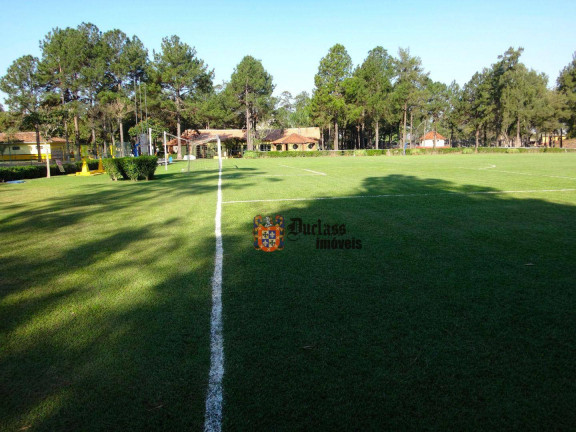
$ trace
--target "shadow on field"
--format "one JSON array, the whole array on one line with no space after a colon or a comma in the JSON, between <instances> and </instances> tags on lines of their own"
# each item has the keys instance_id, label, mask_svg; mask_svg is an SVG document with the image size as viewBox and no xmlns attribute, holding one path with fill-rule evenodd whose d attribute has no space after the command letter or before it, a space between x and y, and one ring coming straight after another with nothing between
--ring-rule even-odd
<instances>
[{"instance_id":1,"label":"shadow on field","mask_svg":"<svg viewBox=\"0 0 576 432\"><path fill-rule=\"evenodd\" d=\"M489 188L400 175L366 178L356 199L266 203L224 206L224 323L226 348L225 403L225 430L545 430L570 430L576 422L576 367L573 361L576 355L576 266L576 226L570 222L576 215L576 207L526 197L521 199ZM316 236L297 235L298 241L286 241L285 250L268 254L251 249L250 232L254 215L283 215L289 224L292 217L312 223L346 224L346 235L321 238L361 240L362 249L317 249Z\"/></svg>"},{"instance_id":2,"label":"shadow on field","mask_svg":"<svg viewBox=\"0 0 576 432\"><path fill-rule=\"evenodd\" d=\"M214 245L213 239L215 202L218 173L213 171L197 175L158 173L158 179L150 182L87 183L89 179L66 183L69 189L45 198L2 206L0 282L0 430L155 430L198 430L202 429L209 362L209 325Z\"/></svg>"},{"instance_id":3,"label":"shadow on field","mask_svg":"<svg viewBox=\"0 0 576 432\"><path fill-rule=\"evenodd\" d=\"M575 207L526 198L520 199L475 185L458 185L440 180L396 175L367 178L354 199L224 206L223 215L224 250L225 430L473 430L477 429L566 430L576 424L576 363L576 293L574 289L576 245ZM209 365L211 287L214 253L214 212L218 173L214 171L192 179L180 173L159 174L159 180L146 183L94 184L46 203L38 202L12 208L0 227L4 250L0 264L0 395L0 430L202 430ZM361 240L362 249L317 250L315 237L299 235L297 241L287 241L285 250L268 254L252 249L252 218L258 214L346 225L346 234L337 238ZM282 179L253 177L258 170L237 170L222 184L225 199L259 181L282 185Z\"/></svg>"}]
</instances>

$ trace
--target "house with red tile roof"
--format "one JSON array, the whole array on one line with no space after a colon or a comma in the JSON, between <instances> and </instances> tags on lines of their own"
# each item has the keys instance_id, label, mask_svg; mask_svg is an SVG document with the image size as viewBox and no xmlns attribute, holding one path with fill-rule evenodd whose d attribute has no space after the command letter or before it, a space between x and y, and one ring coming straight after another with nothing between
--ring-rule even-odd
<instances>
[{"instance_id":1,"label":"house with red tile roof","mask_svg":"<svg viewBox=\"0 0 576 432\"><path fill-rule=\"evenodd\" d=\"M447 138L438 133L439 132L431 131L419 138L419 146L422 147L429 148L434 147L434 140L436 140L436 144L435 147L445 147Z\"/></svg>"}]
</instances>

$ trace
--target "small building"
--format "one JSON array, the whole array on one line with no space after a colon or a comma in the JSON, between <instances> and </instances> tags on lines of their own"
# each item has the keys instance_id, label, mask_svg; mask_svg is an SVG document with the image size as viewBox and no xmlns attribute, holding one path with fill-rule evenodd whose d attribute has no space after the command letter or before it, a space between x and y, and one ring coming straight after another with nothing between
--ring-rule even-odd
<instances>
[{"instance_id":1,"label":"small building","mask_svg":"<svg viewBox=\"0 0 576 432\"><path fill-rule=\"evenodd\" d=\"M256 145L256 149L262 151L286 151L290 150L295 151L307 151L318 150L318 144L320 140L320 129L316 127L300 128L272 129L264 131L257 131L257 136L264 137L260 139L261 144ZM223 144L227 149L228 156L233 156L237 154L242 154L242 150L245 146L247 141L245 129L204 129L198 130L188 129L181 134L181 146L185 148L189 144L193 145L198 144L195 149L190 148L196 157L205 157L203 152L207 151L207 141L218 136ZM173 138L167 143L168 153L176 153L177 143L177 139Z\"/></svg>"},{"instance_id":2,"label":"small building","mask_svg":"<svg viewBox=\"0 0 576 432\"><path fill-rule=\"evenodd\" d=\"M436 139L436 147L445 147L445 145L447 138L446 138L437 132L431 131L419 138L419 146L425 148L430 148L434 147L434 139Z\"/></svg>"},{"instance_id":3,"label":"small building","mask_svg":"<svg viewBox=\"0 0 576 432\"><path fill-rule=\"evenodd\" d=\"M277 129L273 130L264 137L263 141L269 144L272 150L279 151L311 151L318 150L318 144L320 140L320 129L317 127L308 127L306 128L295 128Z\"/></svg>"},{"instance_id":4,"label":"small building","mask_svg":"<svg viewBox=\"0 0 576 432\"><path fill-rule=\"evenodd\" d=\"M38 154L36 138L36 132L0 133L0 160L16 161L37 160ZM40 140L41 159L45 160L47 156L49 159L53 158L64 159L66 139L56 137L46 140L41 133Z\"/></svg>"}]
</instances>

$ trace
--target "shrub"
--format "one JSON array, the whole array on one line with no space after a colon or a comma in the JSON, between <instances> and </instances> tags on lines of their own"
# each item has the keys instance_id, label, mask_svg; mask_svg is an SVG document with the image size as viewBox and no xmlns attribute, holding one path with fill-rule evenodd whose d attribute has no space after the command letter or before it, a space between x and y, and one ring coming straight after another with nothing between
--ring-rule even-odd
<instances>
[{"instance_id":1,"label":"shrub","mask_svg":"<svg viewBox=\"0 0 576 432\"><path fill-rule=\"evenodd\" d=\"M506 153L519 153L519 149L513 148L508 148L507 150L506 148Z\"/></svg>"},{"instance_id":2,"label":"shrub","mask_svg":"<svg viewBox=\"0 0 576 432\"><path fill-rule=\"evenodd\" d=\"M0 181L9 181L27 179L41 178L46 177L46 165L42 164L43 165L25 165L4 167L0 167ZM50 175L54 176L72 174L81 171L82 162L77 162L73 163L67 163L63 164L64 172L62 173L56 165L50 165ZM98 160L89 160L88 163L89 169L97 169L98 165Z\"/></svg>"},{"instance_id":3,"label":"shrub","mask_svg":"<svg viewBox=\"0 0 576 432\"><path fill-rule=\"evenodd\" d=\"M359 149L354 151L354 156L367 156L367 150L361 149Z\"/></svg>"},{"instance_id":4,"label":"shrub","mask_svg":"<svg viewBox=\"0 0 576 432\"><path fill-rule=\"evenodd\" d=\"M155 156L140 156L138 157L129 157L117 159L119 161L121 174L134 182L141 179L149 180L153 180L157 164L158 158Z\"/></svg>"},{"instance_id":5,"label":"shrub","mask_svg":"<svg viewBox=\"0 0 576 432\"><path fill-rule=\"evenodd\" d=\"M366 151L366 155L369 156L380 156L385 154L386 152L386 150L376 149L367 149Z\"/></svg>"},{"instance_id":6,"label":"shrub","mask_svg":"<svg viewBox=\"0 0 576 432\"><path fill-rule=\"evenodd\" d=\"M121 178L128 179L128 178L122 167L122 158L107 158L103 160L103 165L106 172L114 182Z\"/></svg>"},{"instance_id":7,"label":"shrub","mask_svg":"<svg viewBox=\"0 0 576 432\"><path fill-rule=\"evenodd\" d=\"M243 155L244 158L251 159L258 158L260 157L260 153L255 151L245 151Z\"/></svg>"},{"instance_id":8,"label":"shrub","mask_svg":"<svg viewBox=\"0 0 576 432\"><path fill-rule=\"evenodd\" d=\"M462 149L462 154L472 154L474 153L474 149L467 147Z\"/></svg>"},{"instance_id":9,"label":"shrub","mask_svg":"<svg viewBox=\"0 0 576 432\"><path fill-rule=\"evenodd\" d=\"M138 160L139 169L139 173L145 180L149 181L154 179L155 173L158 166L158 157L154 156L141 156L137 158Z\"/></svg>"}]
</instances>

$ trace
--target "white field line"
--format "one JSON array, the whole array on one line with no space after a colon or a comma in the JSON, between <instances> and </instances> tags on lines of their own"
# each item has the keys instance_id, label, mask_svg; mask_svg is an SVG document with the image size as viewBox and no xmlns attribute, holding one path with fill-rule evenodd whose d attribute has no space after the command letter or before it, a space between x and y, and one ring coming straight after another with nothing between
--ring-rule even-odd
<instances>
[{"instance_id":1,"label":"white field line","mask_svg":"<svg viewBox=\"0 0 576 432\"><path fill-rule=\"evenodd\" d=\"M520 172L516 172L504 170L500 170L494 169L497 165L490 165L492 166L481 168L464 168L462 169L479 170L489 170L493 172L507 173L512 174L528 176L537 177L543 177L556 178L565 179L576 180L576 178L574 177L559 176L542 174L526 173Z\"/></svg>"},{"instance_id":2,"label":"white field line","mask_svg":"<svg viewBox=\"0 0 576 432\"><path fill-rule=\"evenodd\" d=\"M313 176L318 176L318 174L255 174L253 175L242 175L242 177L292 177ZM228 174L229 177L232 177L236 175L240 176L242 174Z\"/></svg>"},{"instance_id":3,"label":"white field line","mask_svg":"<svg viewBox=\"0 0 576 432\"><path fill-rule=\"evenodd\" d=\"M212 301L211 324L211 362L208 387L204 428L205 432L220 432L222 428L222 412L223 400L222 381L224 373L224 360L222 312L222 283L223 261L223 249L221 227L222 201L222 169L220 165L219 174L217 200L217 206L215 220L215 231L216 243L215 264L212 282Z\"/></svg>"},{"instance_id":4,"label":"white field line","mask_svg":"<svg viewBox=\"0 0 576 432\"><path fill-rule=\"evenodd\" d=\"M308 198L295 198L275 199L247 200L225 201L221 204L257 203L263 202L303 201L331 200L346 199L358 199L381 198L410 197L440 196L451 195L472 195L495 194L493 195L504 194L531 193L569 192L573 192L576 191L576 187L575 189L559 189L537 190L521 190L499 191L487 191L465 192L426 193L402 194L365 195L353 196L320 197Z\"/></svg>"},{"instance_id":5,"label":"white field line","mask_svg":"<svg viewBox=\"0 0 576 432\"><path fill-rule=\"evenodd\" d=\"M326 176L327 174L322 172L314 171L312 170L299 168L285 165L280 165L278 166L289 168L301 170L313 173L316 175L321 175Z\"/></svg>"}]
</instances>

